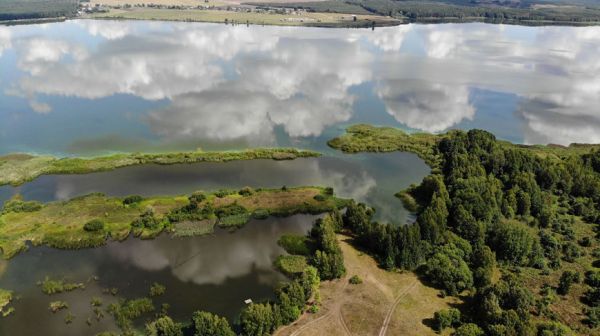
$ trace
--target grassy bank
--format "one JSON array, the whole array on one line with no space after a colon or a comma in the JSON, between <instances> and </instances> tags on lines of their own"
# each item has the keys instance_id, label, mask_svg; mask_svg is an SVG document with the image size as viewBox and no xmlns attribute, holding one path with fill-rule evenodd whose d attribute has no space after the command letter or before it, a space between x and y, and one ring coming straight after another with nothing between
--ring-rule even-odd
<instances>
[{"instance_id":1,"label":"grassy bank","mask_svg":"<svg viewBox=\"0 0 600 336\"><path fill-rule=\"evenodd\" d=\"M36 245L47 245L59 248L73 249L100 246L111 240L123 240L131 234L145 238L151 238L166 230L176 235L188 235L209 233L217 226L233 228L243 225L252 218L264 218L271 215L284 216L300 213L319 213L343 206L345 201L335 198L329 190L317 187L300 187L298 188L262 189L240 192L205 194L196 193L192 196L154 197L143 199L139 197L114 198L99 194L93 194L76 198L66 201L43 204L13 200L6 203L0 217L0 246L4 258L9 258L26 249L26 242Z\"/></svg>"},{"instance_id":2,"label":"grassy bank","mask_svg":"<svg viewBox=\"0 0 600 336\"><path fill-rule=\"evenodd\" d=\"M596 25L600 23L600 8L596 5L584 5L567 1L553 5L532 3L515 6L515 3L478 3L461 0L423 1L363 0L326 0L322 1L297 2L293 1L270 2L262 4L278 8L292 8L312 11L379 15L392 17L406 22L429 23L480 22L525 25L567 25L571 26L590 25Z\"/></svg>"},{"instance_id":3,"label":"grassy bank","mask_svg":"<svg viewBox=\"0 0 600 336\"><path fill-rule=\"evenodd\" d=\"M333 148L338 149L346 153L371 152L382 152L403 151L415 153L433 167L438 166L440 159L435 152L433 147L439 139L437 135L421 133L409 134L399 129L388 127L379 127L363 124L359 124L348 127L345 134L328 141L328 145Z\"/></svg>"},{"instance_id":4,"label":"grassy bank","mask_svg":"<svg viewBox=\"0 0 600 336\"><path fill-rule=\"evenodd\" d=\"M280 160L289 160L301 157L315 157L321 155L316 152L285 148L270 148L265 149L252 149L241 151L207 152L200 151L190 152L147 154L136 153L128 154L118 154L110 156L89 158L58 158L50 156L36 156L24 154L12 154L0 157L0 185L10 184L16 186L32 180L42 175L51 174L79 174L103 171L134 165L149 164L173 164L207 162L223 162L239 160L267 159Z\"/></svg>"},{"instance_id":5,"label":"grassy bank","mask_svg":"<svg viewBox=\"0 0 600 336\"><path fill-rule=\"evenodd\" d=\"M443 134L415 133L410 134L400 129L389 127L380 127L363 124L359 124L348 127L345 134L328 141L329 146L347 153L372 152L381 152L402 151L415 153L433 168L440 168L441 158L436 147L439 141L452 135L454 131ZM554 145L525 145L515 144L505 141L497 141L503 148L523 149L534 153L540 157L552 160L559 160L566 157L583 155L600 149L600 145L594 144L572 144L568 146Z\"/></svg>"},{"instance_id":6,"label":"grassy bank","mask_svg":"<svg viewBox=\"0 0 600 336\"><path fill-rule=\"evenodd\" d=\"M300 26L335 27L371 27L373 23L377 26L399 25L401 21L392 18L376 15L356 15L356 21L351 14L308 12L295 15L279 13L255 12L207 9L163 9L141 8L132 8L130 9L111 9L110 12L93 14L91 18L97 19L101 18L116 19L150 20L173 21L200 22L227 23L263 25Z\"/></svg>"}]
</instances>

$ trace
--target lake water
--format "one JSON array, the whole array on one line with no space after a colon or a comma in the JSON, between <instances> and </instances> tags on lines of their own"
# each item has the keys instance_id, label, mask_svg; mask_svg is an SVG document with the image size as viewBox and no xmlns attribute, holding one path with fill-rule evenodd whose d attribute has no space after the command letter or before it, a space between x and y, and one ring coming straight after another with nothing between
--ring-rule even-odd
<instances>
[{"instance_id":1,"label":"lake water","mask_svg":"<svg viewBox=\"0 0 600 336\"><path fill-rule=\"evenodd\" d=\"M64 156L140 151L239 149L260 146L287 146L320 150L325 156L287 161L255 161L164 166L146 165L93 174L44 176L18 187L0 186L0 203L18 193L29 199L44 201L61 200L96 191L112 195L169 195L224 188L331 185L339 196L362 200L377 209L376 220L400 225L413 219L393 194L428 175L429 168L413 154L402 153L346 155L327 148L325 141L341 133L347 125L361 122L399 127L411 131L441 132L454 128L484 128L504 139L522 143L600 142L600 27L528 27L476 24L408 25L371 30L244 26L192 23L75 20L61 23L0 27L0 154L23 152ZM133 298L145 295L154 280L167 286L167 294L155 301L171 303L170 315L183 322L194 310L203 309L234 319L247 297L258 300L273 297L273 287L284 278L272 268L273 259L283 251L275 244L281 233L306 233L315 217L300 215L288 218L253 221L234 233L219 231L211 236L173 239L165 235L150 241L131 239L96 249L66 251L35 247L9 261L0 261L0 287L13 290L21 297L15 302L16 314L0 321L0 335L92 335L99 331L116 329L109 316L89 326L84 322L91 314L90 297L102 296L106 304L117 299L101 293L104 288L119 288L119 297ZM86 290L45 297L35 283L46 276L86 282ZM54 315L47 310L49 301L66 300L77 317L72 325L64 325L65 310Z\"/></svg>"},{"instance_id":2,"label":"lake water","mask_svg":"<svg viewBox=\"0 0 600 336\"><path fill-rule=\"evenodd\" d=\"M0 188L0 204L17 193L28 199L43 201L64 200L94 192L101 192L113 196L122 196L136 194L148 196L155 195L176 195L189 194L197 190L212 191L224 188L239 189L245 186L271 188L286 186L332 186L337 196L348 198L367 203L376 209L375 219L391 223L402 224L411 219L411 215L402 206L400 200L393 195L413 183L418 183L429 173L429 169L424 162L412 153L388 153L384 154L366 153L351 155L335 155L286 161L261 160L171 165L155 165L133 166L106 172L80 175L47 175L18 187L4 186Z\"/></svg>"},{"instance_id":3,"label":"lake water","mask_svg":"<svg viewBox=\"0 0 600 336\"><path fill-rule=\"evenodd\" d=\"M369 30L284 27L232 26L217 24L76 20L62 23L0 27L0 154L20 151L69 155L124 151L232 148L272 145L323 148L325 139L339 132L344 125L360 122L391 125L408 129L438 132L453 128L485 128L505 139L526 143L600 142L600 27L529 27L481 24L406 25Z\"/></svg>"}]
</instances>

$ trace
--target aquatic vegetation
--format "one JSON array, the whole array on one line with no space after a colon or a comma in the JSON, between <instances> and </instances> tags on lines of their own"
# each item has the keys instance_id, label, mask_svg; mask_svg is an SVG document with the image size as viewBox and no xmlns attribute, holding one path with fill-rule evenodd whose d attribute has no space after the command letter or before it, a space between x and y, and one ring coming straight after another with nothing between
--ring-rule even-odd
<instances>
[{"instance_id":1,"label":"aquatic vegetation","mask_svg":"<svg viewBox=\"0 0 600 336\"><path fill-rule=\"evenodd\" d=\"M139 299L125 300L121 300L117 303L113 303L108 306L107 310L114 318L117 324L121 330L126 331L130 330L133 324L133 320L147 313L154 311L154 307L151 299L147 298L137 298Z\"/></svg>"},{"instance_id":2,"label":"aquatic vegetation","mask_svg":"<svg viewBox=\"0 0 600 336\"><path fill-rule=\"evenodd\" d=\"M162 295L166 292L166 288L165 286L155 282L155 283L152 284L149 291L149 295L152 297L154 297Z\"/></svg>"},{"instance_id":3,"label":"aquatic vegetation","mask_svg":"<svg viewBox=\"0 0 600 336\"><path fill-rule=\"evenodd\" d=\"M239 160L269 159L278 160L290 160L303 157L311 157L320 156L317 152L285 148L260 148L241 151L207 152L201 151L173 153L151 154L119 154L105 157L83 158L57 158L49 156L35 156L24 154L15 154L0 156L0 185L11 184L15 186L34 179L41 175L52 174L82 174L110 170L133 165L152 164L161 164L165 165L172 164L207 162L223 162Z\"/></svg>"},{"instance_id":4,"label":"aquatic vegetation","mask_svg":"<svg viewBox=\"0 0 600 336\"><path fill-rule=\"evenodd\" d=\"M67 302L63 301L54 301L49 304L49 310L53 313L55 313L61 310L69 308L69 306Z\"/></svg>"},{"instance_id":5,"label":"aquatic vegetation","mask_svg":"<svg viewBox=\"0 0 600 336\"><path fill-rule=\"evenodd\" d=\"M286 275L291 276L297 275L302 273L308 265L306 257L298 255L281 255L275 260L275 265L280 271Z\"/></svg>"},{"instance_id":6,"label":"aquatic vegetation","mask_svg":"<svg viewBox=\"0 0 600 336\"><path fill-rule=\"evenodd\" d=\"M41 289L44 294L50 295L59 293L72 291L78 289L85 289L85 285L82 283L69 283L62 280L53 280L47 277L40 283Z\"/></svg>"},{"instance_id":7,"label":"aquatic vegetation","mask_svg":"<svg viewBox=\"0 0 600 336\"><path fill-rule=\"evenodd\" d=\"M91 306L95 307L99 307L102 306L103 302L101 298L97 297L92 297L91 301L90 302Z\"/></svg>"},{"instance_id":8,"label":"aquatic vegetation","mask_svg":"<svg viewBox=\"0 0 600 336\"><path fill-rule=\"evenodd\" d=\"M76 316L70 312L68 312L64 319L65 323L66 324L70 324L74 321Z\"/></svg>"},{"instance_id":9,"label":"aquatic vegetation","mask_svg":"<svg viewBox=\"0 0 600 336\"><path fill-rule=\"evenodd\" d=\"M278 245L285 249L289 254L296 255L302 255L306 256L311 254L313 250L311 238L299 235L287 234L280 237L278 241Z\"/></svg>"},{"instance_id":10,"label":"aquatic vegetation","mask_svg":"<svg viewBox=\"0 0 600 336\"><path fill-rule=\"evenodd\" d=\"M0 288L0 316L5 317L14 312L14 308L12 307L8 307L8 306L11 302L13 298L13 296L12 291L5 290Z\"/></svg>"}]
</instances>

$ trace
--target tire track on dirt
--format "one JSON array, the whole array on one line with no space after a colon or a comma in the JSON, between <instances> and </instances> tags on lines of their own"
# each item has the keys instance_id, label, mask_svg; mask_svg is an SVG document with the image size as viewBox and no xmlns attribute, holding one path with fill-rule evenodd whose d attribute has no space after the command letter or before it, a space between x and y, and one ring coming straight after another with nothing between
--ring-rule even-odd
<instances>
[{"instance_id":1,"label":"tire track on dirt","mask_svg":"<svg viewBox=\"0 0 600 336\"><path fill-rule=\"evenodd\" d=\"M385 318L379 333L379 336L384 336L387 332L391 318L395 309L400 302L402 298L403 298L417 285L418 281L416 279L412 284L400 293L400 294L396 299L390 308Z\"/></svg>"},{"instance_id":2,"label":"tire track on dirt","mask_svg":"<svg viewBox=\"0 0 600 336\"><path fill-rule=\"evenodd\" d=\"M302 332L311 326L320 321L333 316L337 314L340 321L346 332L350 335L347 327L345 323L341 317L341 313L340 310L342 302L337 302L326 314L316 319L309 322L290 334L290 336L298 336ZM340 281L344 281L344 285L339 289L335 292L343 292L349 284L348 279L344 278ZM333 296L338 298L338 295Z\"/></svg>"}]
</instances>

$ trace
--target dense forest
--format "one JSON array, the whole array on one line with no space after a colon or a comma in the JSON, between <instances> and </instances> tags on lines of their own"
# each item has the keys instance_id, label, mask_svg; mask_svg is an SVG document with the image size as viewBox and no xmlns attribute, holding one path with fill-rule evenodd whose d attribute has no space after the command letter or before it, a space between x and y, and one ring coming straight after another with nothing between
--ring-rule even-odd
<instances>
[{"instance_id":1,"label":"dense forest","mask_svg":"<svg viewBox=\"0 0 600 336\"><path fill-rule=\"evenodd\" d=\"M364 204L350 204L343 218L344 228L352 232L358 244L373 254L384 268L414 270L445 295L460 295L467 303L462 310L453 309L436 313L436 328L455 327L455 335L570 335L569 326L584 334L592 334L600 324L600 268L600 251L597 247L600 195L600 150L560 150L556 152L516 146L499 141L490 133L478 130L454 131L439 137L434 147L434 154L441 159L420 185L411 187L400 194L405 203L418 213L416 223L396 227L371 221L372 210ZM568 321L559 306L580 307L583 321ZM581 289L575 293L572 288L576 285Z\"/></svg>"},{"instance_id":2,"label":"dense forest","mask_svg":"<svg viewBox=\"0 0 600 336\"><path fill-rule=\"evenodd\" d=\"M0 0L0 20L32 19L58 17L68 17L74 15L76 12L79 4L79 0Z\"/></svg>"},{"instance_id":3,"label":"dense forest","mask_svg":"<svg viewBox=\"0 0 600 336\"><path fill-rule=\"evenodd\" d=\"M374 0L326 0L326 1L292 3L294 2L263 4L267 6L271 6L303 9L320 12L334 12L354 14L374 14L406 19L413 22L458 21L468 21L479 20L489 22L514 22L535 24L535 22L558 23L595 23L600 21L600 3L585 3L569 4L560 2L546 3L499 1L479 1L443 0L434 1Z\"/></svg>"}]
</instances>

